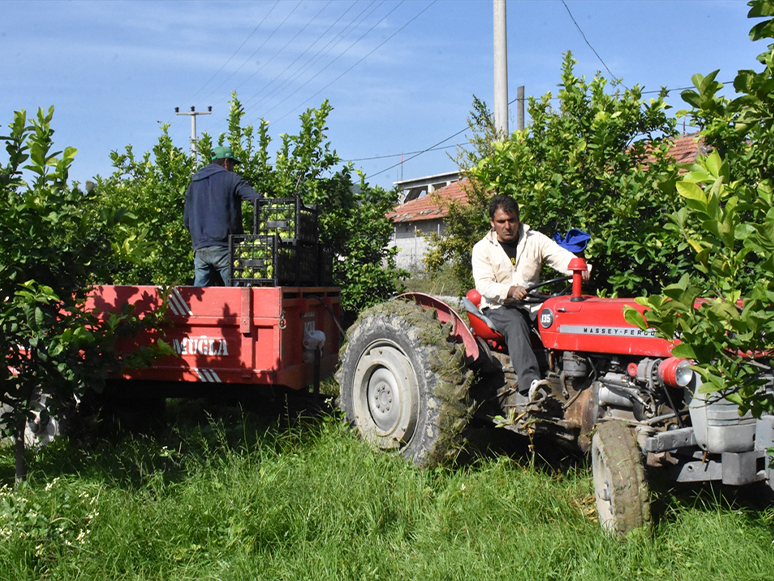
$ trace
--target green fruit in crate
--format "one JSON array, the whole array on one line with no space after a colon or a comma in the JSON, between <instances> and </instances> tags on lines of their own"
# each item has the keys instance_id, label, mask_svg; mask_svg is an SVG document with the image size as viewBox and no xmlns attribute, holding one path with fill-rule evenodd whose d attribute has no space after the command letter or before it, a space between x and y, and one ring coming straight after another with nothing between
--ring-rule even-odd
<instances>
[{"instance_id":1,"label":"green fruit in crate","mask_svg":"<svg viewBox=\"0 0 774 581\"><path fill-rule=\"evenodd\" d=\"M269 266L268 268L267 266L266 274L267 274L266 278L272 278L273 276L273 270L274 272L273 266Z\"/></svg>"}]
</instances>

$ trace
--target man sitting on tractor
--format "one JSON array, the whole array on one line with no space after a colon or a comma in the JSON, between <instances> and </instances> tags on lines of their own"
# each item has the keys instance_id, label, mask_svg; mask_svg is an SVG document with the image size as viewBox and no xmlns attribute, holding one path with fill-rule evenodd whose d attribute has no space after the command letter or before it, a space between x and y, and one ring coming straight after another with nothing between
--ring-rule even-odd
<instances>
[{"instance_id":1,"label":"man sitting on tractor","mask_svg":"<svg viewBox=\"0 0 774 581\"><path fill-rule=\"evenodd\" d=\"M517 375L519 393L533 398L541 385L538 362L531 346L530 332L538 305L534 305L535 311L531 311L528 304L518 304L528 296L528 288L538 283L543 261L562 274L571 274L567 267L575 255L558 245L555 241L520 222L518 202L510 196L497 195L489 202L490 232L474 246L472 253L472 268L476 289L481 295L481 308L505 339L514 371ZM583 280L587 282L589 275L587 270L583 275Z\"/></svg>"}]
</instances>

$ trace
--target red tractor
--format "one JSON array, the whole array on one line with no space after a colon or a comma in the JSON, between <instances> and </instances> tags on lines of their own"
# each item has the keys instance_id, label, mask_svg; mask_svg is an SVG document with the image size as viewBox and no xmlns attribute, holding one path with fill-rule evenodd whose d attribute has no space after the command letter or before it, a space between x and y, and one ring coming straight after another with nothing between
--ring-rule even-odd
<instances>
[{"instance_id":1,"label":"red tractor","mask_svg":"<svg viewBox=\"0 0 774 581\"><path fill-rule=\"evenodd\" d=\"M585 452L590 451L597 508L603 529L622 533L650 523L649 497L644 467L662 468L676 482L721 481L732 486L764 481L774 488L766 450L774 444L774 416L740 416L736 405L726 400L697 393L701 381L690 367L692 361L671 357L671 343L624 321L624 305L644 311L634 300L601 298L581 295L581 274L587 267L581 258L570 264L573 275L541 284L572 278L572 294L548 296L531 289L529 301L541 302L532 344L547 385L529 398L519 394L502 338L478 308L479 294L472 290L464 301L470 325L448 304L425 294L409 293L364 312L349 332L349 338L341 353L340 402L348 421L379 449L396 451L420 466L432 465L455 453L467 421L478 417L527 437L545 436ZM774 377L766 387L774 391Z\"/></svg>"}]
</instances>

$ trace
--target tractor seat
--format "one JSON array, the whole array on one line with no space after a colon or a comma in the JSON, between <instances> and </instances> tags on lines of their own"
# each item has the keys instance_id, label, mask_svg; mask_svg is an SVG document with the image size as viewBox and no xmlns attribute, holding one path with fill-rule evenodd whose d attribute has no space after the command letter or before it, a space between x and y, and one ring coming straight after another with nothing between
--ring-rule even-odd
<instances>
[{"instance_id":1,"label":"tractor seat","mask_svg":"<svg viewBox=\"0 0 774 581\"><path fill-rule=\"evenodd\" d=\"M504 336L496 330L494 323L479 308L481 296L477 290L473 289L468 291L463 299L463 304L468 313L471 327L475 334L486 341L491 342L495 348L501 349L507 351L505 347Z\"/></svg>"}]
</instances>

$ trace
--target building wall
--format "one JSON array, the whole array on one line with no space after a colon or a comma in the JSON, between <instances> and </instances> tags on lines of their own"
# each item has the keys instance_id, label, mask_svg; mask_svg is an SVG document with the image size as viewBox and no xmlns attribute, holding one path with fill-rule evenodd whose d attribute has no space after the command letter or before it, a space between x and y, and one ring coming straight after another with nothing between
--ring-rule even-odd
<instances>
[{"instance_id":1,"label":"building wall","mask_svg":"<svg viewBox=\"0 0 774 581\"><path fill-rule=\"evenodd\" d=\"M399 251L396 257L396 265L401 268L422 270L426 269L423 260L428 247L428 240L424 236L433 233L441 233L444 229L443 220L437 219L435 220L425 220L414 222L399 222L394 225L394 231L390 247L398 247Z\"/></svg>"}]
</instances>

